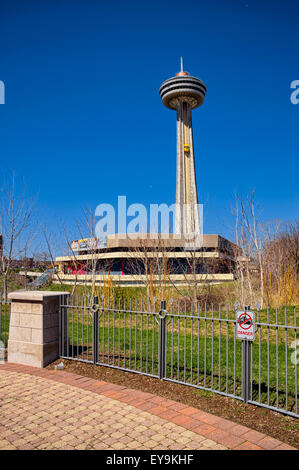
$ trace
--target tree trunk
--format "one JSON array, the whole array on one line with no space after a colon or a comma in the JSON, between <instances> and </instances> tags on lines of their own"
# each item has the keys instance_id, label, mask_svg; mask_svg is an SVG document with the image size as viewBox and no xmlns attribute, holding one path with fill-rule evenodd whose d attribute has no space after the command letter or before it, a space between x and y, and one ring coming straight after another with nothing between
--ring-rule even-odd
<instances>
[{"instance_id":1,"label":"tree trunk","mask_svg":"<svg viewBox=\"0 0 299 470\"><path fill-rule=\"evenodd\" d=\"M3 274L3 287L4 291L3 294L4 298L4 302L7 302L7 294L8 296L7 287L7 274L5 274L7 273Z\"/></svg>"}]
</instances>

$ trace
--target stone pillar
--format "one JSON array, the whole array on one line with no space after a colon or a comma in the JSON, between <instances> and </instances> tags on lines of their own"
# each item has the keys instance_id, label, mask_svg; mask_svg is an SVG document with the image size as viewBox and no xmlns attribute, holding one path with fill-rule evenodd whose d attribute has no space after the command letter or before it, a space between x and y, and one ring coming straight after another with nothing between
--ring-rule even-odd
<instances>
[{"instance_id":1,"label":"stone pillar","mask_svg":"<svg viewBox=\"0 0 299 470\"><path fill-rule=\"evenodd\" d=\"M35 291L16 291L9 294L8 297L11 301L11 309L10 324L8 346L8 362L23 364L42 368L55 360L59 357L59 307L62 296L70 294L66 292Z\"/></svg>"}]
</instances>

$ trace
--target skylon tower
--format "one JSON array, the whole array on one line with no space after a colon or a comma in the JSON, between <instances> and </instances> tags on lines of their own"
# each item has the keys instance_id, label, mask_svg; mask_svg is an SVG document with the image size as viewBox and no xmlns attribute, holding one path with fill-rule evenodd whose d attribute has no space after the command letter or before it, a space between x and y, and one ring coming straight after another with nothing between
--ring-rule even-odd
<instances>
[{"instance_id":1,"label":"skylon tower","mask_svg":"<svg viewBox=\"0 0 299 470\"><path fill-rule=\"evenodd\" d=\"M176 110L177 114L177 166L175 232L177 234L186 235L197 234L201 232L198 205L198 201L195 170L193 138L192 121L192 110L202 105L206 94L206 86L200 79L192 76L187 72L183 71L183 61L181 57L181 71L171 78L162 83L159 92L163 103L168 109Z\"/></svg>"}]
</instances>

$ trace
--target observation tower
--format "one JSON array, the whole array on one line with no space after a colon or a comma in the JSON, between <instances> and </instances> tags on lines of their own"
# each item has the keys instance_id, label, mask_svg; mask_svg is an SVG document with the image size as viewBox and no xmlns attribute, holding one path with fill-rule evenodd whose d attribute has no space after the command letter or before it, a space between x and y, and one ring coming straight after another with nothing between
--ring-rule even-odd
<instances>
[{"instance_id":1,"label":"observation tower","mask_svg":"<svg viewBox=\"0 0 299 470\"><path fill-rule=\"evenodd\" d=\"M192 76L187 72L183 70L183 61L181 57L181 71L171 78L162 83L159 93L163 103L167 108L177 111L177 160L176 195L175 233L183 235L199 234L201 231L198 207L198 201L195 170L193 138L192 121L192 110L202 105L206 94L206 85L199 79Z\"/></svg>"}]
</instances>

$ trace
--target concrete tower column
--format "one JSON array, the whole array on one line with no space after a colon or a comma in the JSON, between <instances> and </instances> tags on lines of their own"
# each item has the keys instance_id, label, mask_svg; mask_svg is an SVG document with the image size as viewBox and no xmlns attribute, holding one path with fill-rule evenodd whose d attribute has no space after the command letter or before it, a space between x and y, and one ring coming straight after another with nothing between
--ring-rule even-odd
<instances>
[{"instance_id":1,"label":"concrete tower column","mask_svg":"<svg viewBox=\"0 0 299 470\"><path fill-rule=\"evenodd\" d=\"M206 88L202 81L181 70L176 76L164 82L161 86L159 91L164 105L169 108L177 111L177 167L176 200L175 233L190 238L191 234L196 237L201 231L198 209L198 201L196 180L193 139L192 120L192 109L198 107L203 103L206 91Z\"/></svg>"}]
</instances>

